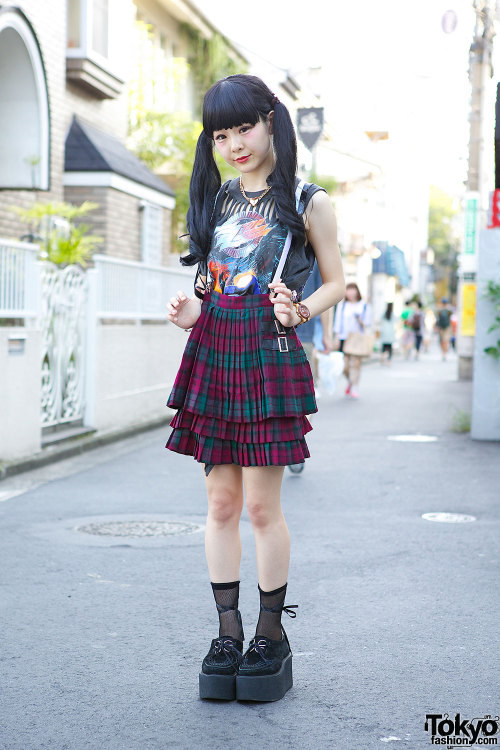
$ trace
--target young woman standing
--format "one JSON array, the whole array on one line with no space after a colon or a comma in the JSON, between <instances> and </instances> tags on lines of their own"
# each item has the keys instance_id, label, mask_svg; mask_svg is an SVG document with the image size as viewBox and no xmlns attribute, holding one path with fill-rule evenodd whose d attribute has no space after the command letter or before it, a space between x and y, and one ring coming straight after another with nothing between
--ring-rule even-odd
<instances>
[{"instance_id":1,"label":"young woman standing","mask_svg":"<svg viewBox=\"0 0 500 750\"><path fill-rule=\"evenodd\" d=\"M204 96L203 130L199 138L190 186L190 207L187 218L191 252L180 261L185 265L198 264L193 298L181 291L167 303L167 319L191 332L167 405L178 410L170 424L173 429L165 447L203 462L208 502L205 545L208 568L219 617L219 636L213 639L199 676L201 698L256 700L279 700L292 685L291 648L280 620L283 611L294 617L295 605L285 606L291 542L279 498L285 465L302 462L310 455L303 435L312 429L306 415L317 411L310 368L294 327L334 305L344 295L344 281L332 204L326 193L316 185L305 186L296 179L296 138L288 110L258 77L237 74L218 81ZM238 607L241 548L239 525L245 491L247 509L255 537L260 611L254 636L243 653L244 632ZM301 293L316 256L323 281L322 287L301 303ZM222 185L214 159L214 148L241 176Z\"/></svg>"},{"instance_id":2,"label":"young woman standing","mask_svg":"<svg viewBox=\"0 0 500 750\"><path fill-rule=\"evenodd\" d=\"M358 387L360 376L362 359L360 355L346 352L346 344L350 334L366 333L371 323L371 306L363 301L358 285L351 281L346 287L345 298L342 304L337 306L335 315L334 330L340 340L340 351L344 351L344 369L343 373L347 380L345 395L352 399L359 398Z\"/></svg>"}]
</instances>

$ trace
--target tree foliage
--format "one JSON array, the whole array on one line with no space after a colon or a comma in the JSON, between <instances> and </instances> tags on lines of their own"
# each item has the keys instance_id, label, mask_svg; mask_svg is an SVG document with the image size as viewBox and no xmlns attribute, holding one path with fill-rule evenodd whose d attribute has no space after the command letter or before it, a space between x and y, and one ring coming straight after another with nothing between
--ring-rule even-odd
<instances>
[{"instance_id":1,"label":"tree foliage","mask_svg":"<svg viewBox=\"0 0 500 750\"><path fill-rule=\"evenodd\" d=\"M454 220L457 216L459 211L453 198L443 191L435 186L431 186L430 192L429 215L428 244L439 258L445 260L457 253L459 240L458 236L455 230L455 224Z\"/></svg>"},{"instance_id":2,"label":"tree foliage","mask_svg":"<svg viewBox=\"0 0 500 750\"><path fill-rule=\"evenodd\" d=\"M148 57L137 71L129 93L129 147L154 171L164 176L170 186L175 190L176 204L172 217L171 248L180 252L185 250L185 241L178 238L186 232L186 215L189 205L189 183L194 160L196 145L203 124L197 119L192 119L189 113L180 111L178 107L165 106L167 98L174 99L188 72L192 74L195 86L195 108L200 119L203 94L216 80L231 74L243 71L243 66L222 36L216 33L208 40L200 36L197 31L187 24L182 24L182 30L189 41L189 59L177 58L173 61L156 60L151 47ZM157 96L146 98L144 88L150 85L149 79L162 78L162 89L157 92ZM149 49L148 45L151 35L151 28L141 22L137 27L143 49ZM229 167L216 154L216 159L223 181L236 175L236 171Z\"/></svg>"},{"instance_id":3,"label":"tree foliage","mask_svg":"<svg viewBox=\"0 0 500 750\"><path fill-rule=\"evenodd\" d=\"M500 329L500 283L494 280L488 280L487 287L484 296L489 300L493 308L494 319L487 332L490 333ZM498 339L497 344L489 346L484 349L485 353L491 356L498 361L500 358L500 339Z\"/></svg>"},{"instance_id":4,"label":"tree foliage","mask_svg":"<svg viewBox=\"0 0 500 750\"><path fill-rule=\"evenodd\" d=\"M455 199L436 186L431 186L430 193L428 230L428 245L435 253L434 267L436 280L447 279L450 293L454 293L456 289L456 280L457 262L459 250L459 233L457 224L460 213L459 208Z\"/></svg>"},{"instance_id":5,"label":"tree foliage","mask_svg":"<svg viewBox=\"0 0 500 750\"><path fill-rule=\"evenodd\" d=\"M76 221L98 207L97 203L86 201L79 206L64 202L54 202L50 203L36 202L28 209L17 207L12 207L13 211L29 225L29 233L26 238L41 245L41 258L62 266L73 264L78 264L85 267L92 254L104 240L100 236L89 234L90 226Z\"/></svg>"},{"instance_id":6,"label":"tree foliage","mask_svg":"<svg viewBox=\"0 0 500 750\"><path fill-rule=\"evenodd\" d=\"M227 76L247 72L247 64L230 47L225 38L216 32L208 39L204 38L197 30L188 24L182 24L181 29L189 41L190 53L188 59L195 85L196 108L198 117L201 118L202 104L204 93L218 80Z\"/></svg>"}]
</instances>

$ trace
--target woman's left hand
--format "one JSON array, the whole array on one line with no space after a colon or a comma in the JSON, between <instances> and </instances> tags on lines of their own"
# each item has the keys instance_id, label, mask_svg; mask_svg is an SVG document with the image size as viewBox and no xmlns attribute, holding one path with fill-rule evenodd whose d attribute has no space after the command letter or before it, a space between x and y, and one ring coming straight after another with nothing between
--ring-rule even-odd
<instances>
[{"instance_id":1,"label":"woman's left hand","mask_svg":"<svg viewBox=\"0 0 500 750\"><path fill-rule=\"evenodd\" d=\"M285 283L281 281L275 282L271 282L268 286L271 291L269 297L274 306L274 313L276 318L283 326L287 327L296 326L300 319L291 300L292 290L288 289Z\"/></svg>"}]
</instances>

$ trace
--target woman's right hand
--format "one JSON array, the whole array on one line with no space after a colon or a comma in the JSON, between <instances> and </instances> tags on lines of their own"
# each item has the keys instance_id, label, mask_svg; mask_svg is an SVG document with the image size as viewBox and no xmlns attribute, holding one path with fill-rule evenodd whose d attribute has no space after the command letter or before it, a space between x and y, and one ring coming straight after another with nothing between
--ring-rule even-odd
<instances>
[{"instance_id":1,"label":"woman's right hand","mask_svg":"<svg viewBox=\"0 0 500 750\"><path fill-rule=\"evenodd\" d=\"M167 310L167 319L183 329L187 329L193 326L196 321L193 318L193 306L188 304L192 301L186 296L183 291L178 290L176 297L171 297L166 306ZM196 319L199 315L200 310L198 308L198 315Z\"/></svg>"}]
</instances>

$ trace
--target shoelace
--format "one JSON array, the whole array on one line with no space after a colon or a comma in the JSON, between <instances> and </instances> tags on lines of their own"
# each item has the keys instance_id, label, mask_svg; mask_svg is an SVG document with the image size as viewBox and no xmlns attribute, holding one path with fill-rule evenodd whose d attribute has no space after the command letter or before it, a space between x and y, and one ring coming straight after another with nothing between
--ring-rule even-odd
<instances>
[{"instance_id":1,"label":"shoelace","mask_svg":"<svg viewBox=\"0 0 500 750\"><path fill-rule=\"evenodd\" d=\"M257 652L264 662L268 665L272 661L266 657L264 651L268 644L268 640L261 638L257 641L254 637L249 644L249 651L253 651ZM268 608L261 604L261 608L265 611L274 612L282 611L287 613L291 618L295 618L297 614L294 610L298 608L298 605L287 605L280 607ZM282 626L282 631L284 634L288 644L289 645L288 639Z\"/></svg>"},{"instance_id":2,"label":"shoelace","mask_svg":"<svg viewBox=\"0 0 500 750\"><path fill-rule=\"evenodd\" d=\"M253 651L257 652L260 657L266 664L270 664L271 660L266 657L265 653L265 649L269 643L266 639L262 638L257 641L254 639L250 642L249 647L249 652Z\"/></svg>"},{"instance_id":3,"label":"shoelace","mask_svg":"<svg viewBox=\"0 0 500 750\"><path fill-rule=\"evenodd\" d=\"M260 603L261 609L267 612L276 613L280 611L286 612L291 618L295 618L297 615L297 613L291 610L297 609L299 605L286 605L282 607L275 607L269 608Z\"/></svg>"},{"instance_id":4,"label":"shoelace","mask_svg":"<svg viewBox=\"0 0 500 750\"><path fill-rule=\"evenodd\" d=\"M214 654L224 653L227 657L234 668L237 669L242 659L242 654L234 645L231 639L223 638L217 638L214 643Z\"/></svg>"}]
</instances>

